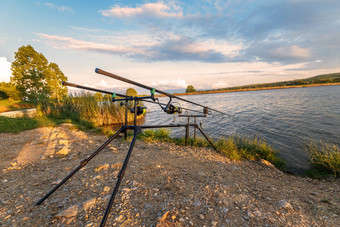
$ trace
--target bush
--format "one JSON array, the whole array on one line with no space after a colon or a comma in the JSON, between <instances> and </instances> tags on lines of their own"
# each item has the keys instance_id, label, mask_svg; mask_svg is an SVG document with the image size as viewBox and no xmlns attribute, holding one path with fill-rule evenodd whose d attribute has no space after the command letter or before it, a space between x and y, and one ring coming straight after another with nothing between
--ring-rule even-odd
<instances>
[{"instance_id":1,"label":"bush","mask_svg":"<svg viewBox=\"0 0 340 227\"><path fill-rule=\"evenodd\" d=\"M244 137L245 138L239 137L235 137L235 142L238 149L242 156L243 157L252 160L257 160L264 159L275 165L275 167L281 170L284 170L286 166L285 162L279 157L277 155L277 151L275 150L269 145L264 141L258 138L254 138Z\"/></svg>"},{"instance_id":2,"label":"bush","mask_svg":"<svg viewBox=\"0 0 340 227\"><path fill-rule=\"evenodd\" d=\"M233 160L241 160L242 158L241 152L239 152L239 150L235 142L234 138L230 137L227 139L223 138L218 140L216 143L216 148L221 152L227 156L229 158Z\"/></svg>"},{"instance_id":3,"label":"bush","mask_svg":"<svg viewBox=\"0 0 340 227\"><path fill-rule=\"evenodd\" d=\"M311 143L307 145L308 152L310 156L311 170L307 171L307 175L318 178L323 176L332 175L336 177L340 177L340 151L338 146L334 144L330 144L319 142L321 143L315 143L311 142Z\"/></svg>"},{"instance_id":4,"label":"bush","mask_svg":"<svg viewBox=\"0 0 340 227\"><path fill-rule=\"evenodd\" d=\"M189 93L196 92L196 90L193 85L188 85L186 91L184 92Z\"/></svg>"}]
</instances>

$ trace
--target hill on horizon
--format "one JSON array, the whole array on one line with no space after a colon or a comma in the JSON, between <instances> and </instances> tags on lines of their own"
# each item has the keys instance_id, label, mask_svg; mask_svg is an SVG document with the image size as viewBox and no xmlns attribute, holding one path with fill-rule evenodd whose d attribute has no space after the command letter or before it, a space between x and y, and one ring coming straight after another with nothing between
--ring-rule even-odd
<instances>
[{"instance_id":1,"label":"hill on horizon","mask_svg":"<svg viewBox=\"0 0 340 227\"><path fill-rule=\"evenodd\" d=\"M269 83L264 83L254 84L239 86L224 88L215 89L211 90L207 90L207 91L211 91L218 90L218 91L223 90L230 90L247 89L271 87L295 86L304 85L318 84L335 83L340 83L340 72L337 73L325 74L323 74L319 75L302 79L298 79L294 80L277 82Z\"/></svg>"}]
</instances>

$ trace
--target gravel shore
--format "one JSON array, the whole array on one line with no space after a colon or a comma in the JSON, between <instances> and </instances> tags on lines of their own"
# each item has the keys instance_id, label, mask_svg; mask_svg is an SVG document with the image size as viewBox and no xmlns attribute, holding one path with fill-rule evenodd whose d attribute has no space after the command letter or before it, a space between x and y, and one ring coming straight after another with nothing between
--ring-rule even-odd
<instances>
[{"instance_id":1,"label":"gravel shore","mask_svg":"<svg viewBox=\"0 0 340 227\"><path fill-rule=\"evenodd\" d=\"M317 180L286 174L267 163L250 161L234 162L208 148L184 147L166 143L157 143L147 144L141 141L137 141L119 191L107 222L107 226L340 226L340 183L339 179ZM72 125L64 124L53 128L39 128L14 134L4 133L0 134L1 173L0 178L0 226L98 226L103 215L130 143L119 138L115 140L44 202L39 206L34 206L37 201L108 139L102 135L92 134L70 129Z\"/></svg>"}]
</instances>

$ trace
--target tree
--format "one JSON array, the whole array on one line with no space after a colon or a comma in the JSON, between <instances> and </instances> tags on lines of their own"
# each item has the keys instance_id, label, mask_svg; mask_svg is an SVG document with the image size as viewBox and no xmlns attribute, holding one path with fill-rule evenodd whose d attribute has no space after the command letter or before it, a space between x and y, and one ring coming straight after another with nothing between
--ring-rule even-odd
<instances>
[{"instance_id":1,"label":"tree","mask_svg":"<svg viewBox=\"0 0 340 227\"><path fill-rule=\"evenodd\" d=\"M129 96L137 96L137 91L133 88L128 88L126 91L126 95Z\"/></svg>"},{"instance_id":2,"label":"tree","mask_svg":"<svg viewBox=\"0 0 340 227\"><path fill-rule=\"evenodd\" d=\"M193 85L188 85L186 91L185 92L187 93L196 92L196 90Z\"/></svg>"},{"instance_id":3,"label":"tree","mask_svg":"<svg viewBox=\"0 0 340 227\"><path fill-rule=\"evenodd\" d=\"M15 60L12 64L11 68L12 72L11 82L15 85L21 94L22 98L37 103L42 100L49 97L54 98L59 102L61 97L67 94L67 87L61 84L62 80L67 80L67 77L62 73L57 64L53 63L49 63L43 54L36 52L32 46L28 45L19 48L15 55Z\"/></svg>"},{"instance_id":4,"label":"tree","mask_svg":"<svg viewBox=\"0 0 340 227\"><path fill-rule=\"evenodd\" d=\"M63 81L67 81L67 78L60 69L58 65L54 63L50 62L48 66L47 80L49 89L50 91L49 96L50 94L50 98L57 100L58 104L67 94L67 87L63 85L62 84Z\"/></svg>"},{"instance_id":5,"label":"tree","mask_svg":"<svg viewBox=\"0 0 340 227\"><path fill-rule=\"evenodd\" d=\"M129 96L137 96L137 91L133 88L128 88L126 91L126 95ZM134 104L133 101L128 101L128 107L131 108L135 105Z\"/></svg>"}]
</instances>

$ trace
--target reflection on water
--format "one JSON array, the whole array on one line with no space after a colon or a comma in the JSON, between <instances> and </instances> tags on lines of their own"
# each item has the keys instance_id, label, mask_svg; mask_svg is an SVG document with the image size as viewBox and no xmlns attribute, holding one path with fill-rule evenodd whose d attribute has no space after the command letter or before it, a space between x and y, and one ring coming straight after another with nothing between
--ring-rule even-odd
<instances>
[{"instance_id":1,"label":"reflection on water","mask_svg":"<svg viewBox=\"0 0 340 227\"><path fill-rule=\"evenodd\" d=\"M269 90L214 94L187 96L183 98L217 109L231 115L231 117L221 118L217 116L211 116L200 120L203 124L203 128L208 135L214 138L232 135L258 136L278 150L281 157L286 160L291 171L295 172L299 172L308 167L308 155L305 148L307 143L313 141L317 142L321 141L334 143L339 145L340 137L340 86L327 86L323 87L295 88L289 89ZM163 124L185 122L186 118L174 119L174 115L168 115L161 110L157 104L144 103L148 108L148 112L143 124ZM172 131L172 136L180 137L184 136L185 130L182 128L174 128ZM184 107L201 110L201 109L180 101L177 105ZM167 102L168 98L161 98L161 102Z\"/></svg>"}]
</instances>

